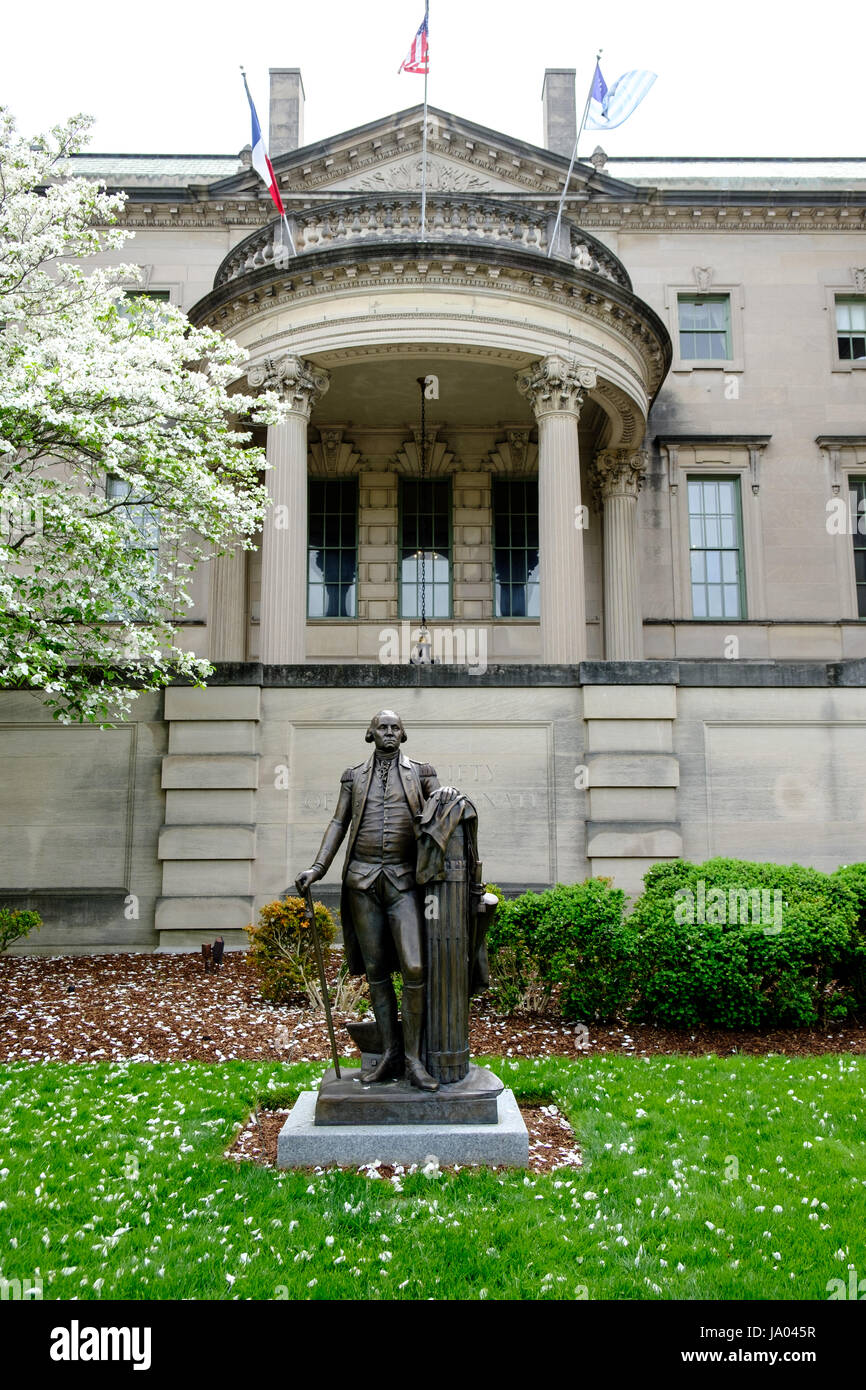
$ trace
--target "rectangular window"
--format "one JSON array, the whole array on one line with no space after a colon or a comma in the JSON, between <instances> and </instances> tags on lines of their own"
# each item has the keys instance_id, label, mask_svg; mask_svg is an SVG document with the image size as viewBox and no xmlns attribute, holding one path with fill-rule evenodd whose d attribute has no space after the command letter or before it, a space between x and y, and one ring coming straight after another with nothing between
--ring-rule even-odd
<instances>
[{"instance_id":1,"label":"rectangular window","mask_svg":"<svg viewBox=\"0 0 866 1390\"><path fill-rule=\"evenodd\" d=\"M678 296L679 354L682 361L732 361L730 315L730 295L716 295Z\"/></svg>"},{"instance_id":2,"label":"rectangular window","mask_svg":"<svg viewBox=\"0 0 866 1390\"><path fill-rule=\"evenodd\" d=\"M125 299L129 301L139 299L152 301L156 304L171 302L171 292L167 290L131 290L125 292ZM129 313L121 303L119 311L123 317L128 318Z\"/></svg>"},{"instance_id":3,"label":"rectangular window","mask_svg":"<svg viewBox=\"0 0 866 1390\"><path fill-rule=\"evenodd\" d=\"M109 476L106 485L106 497L118 503L115 514L123 513L134 528L126 543L129 550L139 546L147 553L153 576L158 573L160 528L158 513L149 502L143 501L126 481L115 476ZM117 610L112 615L119 619L142 617L141 611L129 613ZM141 604L141 594L136 594L136 602Z\"/></svg>"},{"instance_id":4,"label":"rectangular window","mask_svg":"<svg viewBox=\"0 0 866 1390\"><path fill-rule=\"evenodd\" d=\"M450 485L448 479L424 480L404 479L401 490L400 579L400 614L405 618L418 618L422 612L422 583L427 618L445 618L450 616L451 544L450 511Z\"/></svg>"},{"instance_id":5,"label":"rectangular window","mask_svg":"<svg viewBox=\"0 0 866 1390\"><path fill-rule=\"evenodd\" d=\"M836 296L836 322L837 342L839 359L843 361L858 361L866 359L866 296Z\"/></svg>"},{"instance_id":6,"label":"rectangular window","mask_svg":"<svg viewBox=\"0 0 866 1390\"><path fill-rule=\"evenodd\" d=\"M739 478L690 478L688 484L690 567L693 617L709 619L743 618L745 614L742 537Z\"/></svg>"},{"instance_id":7,"label":"rectangular window","mask_svg":"<svg viewBox=\"0 0 866 1390\"><path fill-rule=\"evenodd\" d=\"M538 618L540 614L538 486L536 479L516 480L494 479L492 500L494 529L495 617Z\"/></svg>"},{"instance_id":8,"label":"rectangular window","mask_svg":"<svg viewBox=\"0 0 866 1390\"><path fill-rule=\"evenodd\" d=\"M352 618L356 616L357 535L358 488L356 479L339 479L319 480L309 479L308 489L308 617L313 618Z\"/></svg>"},{"instance_id":9,"label":"rectangular window","mask_svg":"<svg viewBox=\"0 0 866 1390\"><path fill-rule=\"evenodd\" d=\"M853 535L855 578L858 616L866 619L866 477L850 477L849 481L849 512Z\"/></svg>"}]
</instances>

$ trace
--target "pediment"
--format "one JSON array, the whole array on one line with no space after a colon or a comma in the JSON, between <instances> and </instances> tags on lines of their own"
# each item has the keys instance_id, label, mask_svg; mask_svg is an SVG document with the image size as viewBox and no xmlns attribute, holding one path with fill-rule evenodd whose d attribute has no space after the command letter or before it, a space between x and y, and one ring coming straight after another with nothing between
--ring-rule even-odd
<instances>
[{"instance_id":1,"label":"pediment","mask_svg":"<svg viewBox=\"0 0 866 1390\"><path fill-rule=\"evenodd\" d=\"M293 196L302 190L323 193L416 191L421 187L423 108L418 106L277 158L273 161L280 189ZM428 188L435 192L498 193L511 191L559 193L569 163L560 156L434 108L428 108ZM573 171L571 189L595 177L595 169L578 164Z\"/></svg>"},{"instance_id":2,"label":"pediment","mask_svg":"<svg viewBox=\"0 0 866 1390\"><path fill-rule=\"evenodd\" d=\"M326 194L413 192L421 188L423 137L423 107L417 106L272 159L280 191L298 207L297 199L309 192L317 202ZM559 196L570 162L560 155L432 107L428 109L428 190L488 196L517 192ZM570 190L621 201L646 201L647 193L611 177L579 161L572 171ZM267 198L250 167L232 177L210 186L210 196Z\"/></svg>"}]
</instances>

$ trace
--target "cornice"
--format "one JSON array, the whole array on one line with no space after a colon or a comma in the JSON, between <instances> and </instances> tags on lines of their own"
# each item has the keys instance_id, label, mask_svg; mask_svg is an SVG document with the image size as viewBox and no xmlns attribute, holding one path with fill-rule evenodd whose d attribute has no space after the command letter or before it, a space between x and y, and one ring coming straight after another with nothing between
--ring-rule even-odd
<instances>
[{"instance_id":1,"label":"cornice","mask_svg":"<svg viewBox=\"0 0 866 1390\"><path fill-rule=\"evenodd\" d=\"M288 305L324 297L331 293L392 287L417 288L421 293L432 288L494 289L522 301L543 302L566 308L578 318L596 321L622 338L645 362L650 397L657 392L670 364L671 346L668 331L658 315L631 292L590 273L528 253L513 251L492 253L485 247L473 247L471 258L428 242L419 256L419 245L400 245L398 257L385 245L362 248L363 259L350 247L305 255L290 272L268 268L251 272L210 293L189 311L191 319L232 335L244 322L275 313ZM389 314L380 306L376 313L377 323L391 318L405 323L405 313ZM443 318L441 311L425 312L420 306L411 319ZM465 322L467 315L448 313L444 316ZM336 321L329 317L328 328L333 330Z\"/></svg>"},{"instance_id":2,"label":"cornice","mask_svg":"<svg viewBox=\"0 0 866 1390\"><path fill-rule=\"evenodd\" d=\"M754 204L748 208L726 207L704 204L667 206L663 203L633 206L568 199L566 205L567 216L576 226L590 232L601 230L634 233L734 233L738 235L766 233L856 233L866 231L866 206L825 204L820 207ZM264 227L273 217L271 200L248 195L242 200L168 200L155 190L145 201L129 200L117 223L138 230L158 229L220 230L239 228L251 231ZM323 190L314 197L283 195L288 213L300 212L322 202L336 203L370 190ZM497 190L490 195L507 202L511 198L538 210L554 208L558 200Z\"/></svg>"}]
</instances>

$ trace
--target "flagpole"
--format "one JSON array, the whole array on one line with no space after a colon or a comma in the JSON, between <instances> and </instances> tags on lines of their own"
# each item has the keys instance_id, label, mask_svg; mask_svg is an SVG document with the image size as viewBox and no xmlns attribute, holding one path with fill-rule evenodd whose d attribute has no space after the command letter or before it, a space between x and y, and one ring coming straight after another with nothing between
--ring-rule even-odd
<instances>
[{"instance_id":1,"label":"flagpole","mask_svg":"<svg viewBox=\"0 0 866 1390\"><path fill-rule=\"evenodd\" d=\"M427 40L427 59L424 75L425 79L424 86L423 111L421 205L421 240L426 240L426 202L427 180L427 124L428 102L428 79L430 55L429 38L429 0L425 0L425 29Z\"/></svg>"},{"instance_id":2,"label":"flagpole","mask_svg":"<svg viewBox=\"0 0 866 1390\"><path fill-rule=\"evenodd\" d=\"M289 246L293 257L297 256L296 248L285 210L281 209L281 219L285 229L288 239ZM251 110L255 109L249 89L244 65L240 65L245 91Z\"/></svg>"},{"instance_id":3,"label":"flagpole","mask_svg":"<svg viewBox=\"0 0 866 1390\"><path fill-rule=\"evenodd\" d=\"M599 48L596 58L596 64L593 69L593 74L587 96L582 118L577 131L573 150L561 198L559 204L554 227L548 247L547 257L550 258L557 240L563 211L573 169L576 161L579 139L583 131L588 114L595 78L595 72L600 60L603 50Z\"/></svg>"},{"instance_id":4,"label":"flagpole","mask_svg":"<svg viewBox=\"0 0 866 1390\"><path fill-rule=\"evenodd\" d=\"M296 248L290 227L288 222L286 213L283 211L282 219L288 238L292 256L297 256Z\"/></svg>"}]
</instances>

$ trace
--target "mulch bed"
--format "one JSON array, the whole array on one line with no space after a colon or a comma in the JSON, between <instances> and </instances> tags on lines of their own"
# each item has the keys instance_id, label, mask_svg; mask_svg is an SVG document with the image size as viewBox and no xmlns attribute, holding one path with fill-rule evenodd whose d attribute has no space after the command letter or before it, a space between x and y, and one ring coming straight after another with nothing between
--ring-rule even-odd
<instances>
[{"instance_id":1,"label":"mulch bed","mask_svg":"<svg viewBox=\"0 0 866 1390\"><path fill-rule=\"evenodd\" d=\"M571 1126L554 1105L520 1107L529 1135L529 1171L548 1172L567 1167L580 1167L582 1163ZM270 1168L276 1168L278 1135L290 1112L283 1110L261 1110L251 1116L226 1151L226 1157L241 1161L251 1161ZM432 1178L439 1171L459 1171L459 1166L438 1170L415 1164L407 1168L376 1162L354 1170L373 1178L398 1179L419 1169Z\"/></svg>"},{"instance_id":2,"label":"mulch bed","mask_svg":"<svg viewBox=\"0 0 866 1390\"><path fill-rule=\"evenodd\" d=\"M329 1054L325 1019L303 1000L291 1005L269 1005L260 996L251 960L245 952L228 953L219 973L205 975L201 955L140 953L50 957L0 956L0 1061L146 1061L191 1060L216 1063L232 1059L279 1059L289 1062L326 1060ZM732 1031L704 1029L682 1032L640 1025L591 1027L589 1031L542 1016L499 1016L483 995L472 1004L470 1042L473 1055L512 1057L579 1056L597 1052L644 1056L748 1053L801 1055L866 1053L866 1028L854 1026L812 1030ZM335 1017L339 1043L347 1056L353 1050L338 1013ZM340 957L334 955L329 972L335 979Z\"/></svg>"}]
</instances>

